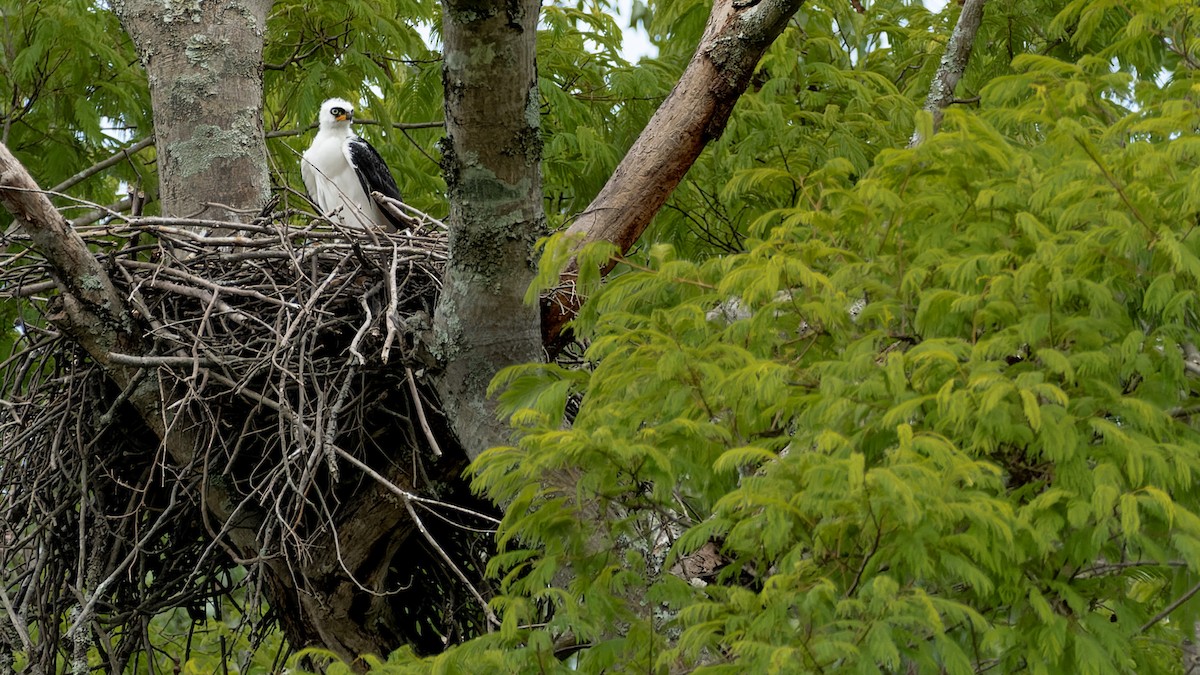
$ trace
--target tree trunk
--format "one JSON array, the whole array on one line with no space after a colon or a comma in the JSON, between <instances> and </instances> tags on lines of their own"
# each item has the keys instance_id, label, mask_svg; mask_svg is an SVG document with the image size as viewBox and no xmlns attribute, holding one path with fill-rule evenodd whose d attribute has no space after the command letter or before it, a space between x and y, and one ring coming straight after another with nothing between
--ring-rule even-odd
<instances>
[{"instance_id":1,"label":"tree trunk","mask_svg":"<svg viewBox=\"0 0 1200 675\"><path fill-rule=\"evenodd\" d=\"M535 0L512 2L497 0L449 0L443 4L445 116L448 137L443 146L443 167L450 197L450 257L434 321L434 344L445 367L437 379L441 402L459 440L470 457L506 440L506 425L498 420L486 390L493 376L506 365L543 360L536 307L525 305L523 296L534 275L533 243L544 230L540 169L539 100L535 63L535 37L540 4Z\"/></svg>"},{"instance_id":2,"label":"tree trunk","mask_svg":"<svg viewBox=\"0 0 1200 675\"><path fill-rule=\"evenodd\" d=\"M263 83L262 58L266 19L272 0L244 0L226 3L161 0L117 0L112 6L136 47L149 78L156 131L162 212L176 217L198 217L225 220L245 220L245 210L256 210L267 202L269 187L262 119Z\"/></svg>"}]
</instances>

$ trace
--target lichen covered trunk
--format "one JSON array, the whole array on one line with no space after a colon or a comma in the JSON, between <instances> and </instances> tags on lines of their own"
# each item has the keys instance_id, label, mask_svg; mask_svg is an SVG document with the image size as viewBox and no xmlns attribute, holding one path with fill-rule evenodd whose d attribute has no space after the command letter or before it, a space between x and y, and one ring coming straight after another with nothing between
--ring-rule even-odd
<instances>
[{"instance_id":1,"label":"lichen covered trunk","mask_svg":"<svg viewBox=\"0 0 1200 675\"><path fill-rule=\"evenodd\" d=\"M439 392L445 412L468 455L473 458L488 447L505 441L504 429L485 393L492 376L503 366L542 359L537 308L523 303L523 296L534 275L533 243L544 229L540 169L541 147L535 59L535 37L539 6L537 0L448 0L443 6L445 113L447 131L443 165L450 195L450 258L434 323L435 345L445 366L439 377Z\"/></svg>"},{"instance_id":2,"label":"lichen covered trunk","mask_svg":"<svg viewBox=\"0 0 1200 675\"><path fill-rule=\"evenodd\" d=\"M195 0L117 0L112 6L127 33L131 35L149 79L156 136L161 204L165 215L241 220L238 210L260 208L270 193L262 121L263 83L262 57L266 16L272 4L270 0L234 0L218 3Z\"/></svg>"}]
</instances>

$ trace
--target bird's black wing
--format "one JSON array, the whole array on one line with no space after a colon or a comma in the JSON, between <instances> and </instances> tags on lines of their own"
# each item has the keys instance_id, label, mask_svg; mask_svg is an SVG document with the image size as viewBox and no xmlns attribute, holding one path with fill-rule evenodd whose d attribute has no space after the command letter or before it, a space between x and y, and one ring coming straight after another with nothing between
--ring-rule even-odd
<instances>
[{"instance_id":1,"label":"bird's black wing","mask_svg":"<svg viewBox=\"0 0 1200 675\"><path fill-rule=\"evenodd\" d=\"M369 198L371 192L376 191L390 198L402 201L401 194L389 169L379 153L365 140L356 136L350 140L348 146L349 158L364 191ZM385 208L379 209L392 225L398 229L403 228L404 224L396 218Z\"/></svg>"}]
</instances>

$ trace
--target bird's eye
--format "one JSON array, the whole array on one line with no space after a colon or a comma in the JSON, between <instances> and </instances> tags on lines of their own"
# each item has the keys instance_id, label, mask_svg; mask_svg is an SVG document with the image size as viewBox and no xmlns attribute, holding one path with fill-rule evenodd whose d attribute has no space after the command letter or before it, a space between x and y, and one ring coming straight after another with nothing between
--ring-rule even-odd
<instances>
[{"instance_id":1,"label":"bird's eye","mask_svg":"<svg viewBox=\"0 0 1200 675\"><path fill-rule=\"evenodd\" d=\"M337 108L335 107L330 110L331 114L336 117L337 116L344 114L345 111L341 108Z\"/></svg>"}]
</instances>

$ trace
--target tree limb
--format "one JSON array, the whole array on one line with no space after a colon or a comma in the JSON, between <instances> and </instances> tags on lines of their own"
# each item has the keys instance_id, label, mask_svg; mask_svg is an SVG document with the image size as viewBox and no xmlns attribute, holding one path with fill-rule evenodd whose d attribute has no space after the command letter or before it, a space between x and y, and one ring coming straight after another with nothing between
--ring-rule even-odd
<instances>
[{"instance_id":1,"label":"tree limb","mask_svg":"<svg viewBox=\"0 0 1200 675\"><path fill-rule=\"evenodd\" d=\"M444 122L440 121L417 122L409 123L395 122L385 125L375 120L355 118L354 125L381 125L400 130L408 130L438 128L444 127ZM318 128L318 124L313 123L303 127L292 129L280 129L269 131L264 134L267 139L302 135Z\"/></svg>"},{"instance_id":2,"label":"tree limb","mask_svg":"<svg viewBox=\"0 0 1200 675\"><path fill-rule=\"evenodd\" d=\"M930 89L924 108L933 115L933 129L936 134L943 118L943 110L954 101L954 92L967 66L978 29L981 25L985 0L965 0L957 22L931 84ZM908 147L914 147L922 141L921 133L916 131Z\"/></svg>"},{"instance_id":3,"label":"tree limb","mask_svg":"<svg viewBox=\"0 0 1200 675\"><path fill-rule=\"evenodd\" d=\"M142 337L143 331L129 311L125 299L116 289L107 273L79 235L55 208L27 171L5 146L0 143L0 203L10 212L51 266L51 276L60 290L48 319L77 341L120 388L129 390L128 400L151 431L159 438L177 466L185 467L193 464L196 452L196 424L171 416L186 414L172 409L170 400L163 400L156 378L140 378L141 365L127 361L126 357L149 356L151 350ZM230 537L241 551L258 550L256 531L252 523L243 521L229 528ZM210 487L206 498L214 513L224 521L233 511L234 501L224 491Z\"/></svg>"},{"instance_id":4,"label":"tree limb","mask_svg":"<svg viewBox=\"0 0 1200 675\"><path fill-rule=\"evenodd\" d=\"M100 364L105 365L108 352L137 353L140 340L130 314L125 310L124 301L107 274L89 250L82 239L55 208L30 175L6 146L0 145L0 201L29 236L33 246L45 256L52 268L52 277L61 292L63 313L59 322L64 330L76 337Z\"/></svg>"},{"instance_id":5,"label":"tree limb","mask_svg":"<svg viewBox=\"0 0 1200 675\"><path fill-rule=\"evenodd\" d=\"M707 144L722 135L735 104L748 85L758 62L798 9L804 0L759 0L755 3L736 0L716 0L700 43L684 74L637 139L599 194L566 231L576 249L595 241L611 241L624 253L633 246ZM547 296L542 303L543 342L553 351L560 347L562 327L576 312L581 302L572 291L578 263L573 260L562 274L563 288Z\"/></svg>"}]
</instances>

